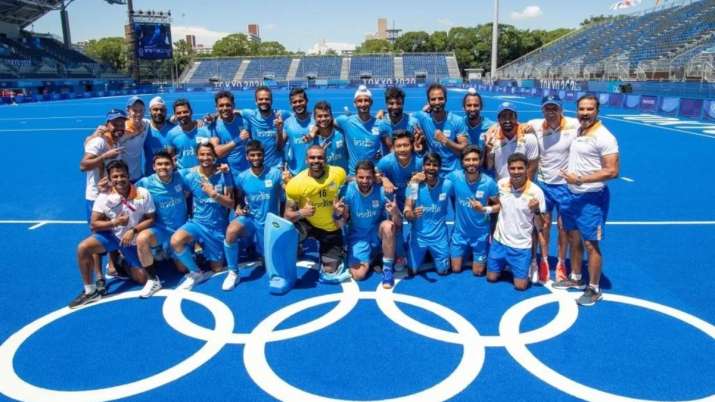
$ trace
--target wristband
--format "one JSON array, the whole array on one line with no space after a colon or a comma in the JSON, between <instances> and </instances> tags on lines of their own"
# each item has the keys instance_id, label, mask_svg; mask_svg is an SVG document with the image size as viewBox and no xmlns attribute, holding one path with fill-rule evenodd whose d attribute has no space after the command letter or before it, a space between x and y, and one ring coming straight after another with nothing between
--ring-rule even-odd
<instances>
[{"instance_id":1,"label":"wristband","mask_svg":"<svg viewBox=\"0 0 715 402\"><path fill-rule=\"evenodd\" d=\"M488 215L493 213L493 207L489 206L483 208L484 213Z\"/></svg>"}]
</instances>

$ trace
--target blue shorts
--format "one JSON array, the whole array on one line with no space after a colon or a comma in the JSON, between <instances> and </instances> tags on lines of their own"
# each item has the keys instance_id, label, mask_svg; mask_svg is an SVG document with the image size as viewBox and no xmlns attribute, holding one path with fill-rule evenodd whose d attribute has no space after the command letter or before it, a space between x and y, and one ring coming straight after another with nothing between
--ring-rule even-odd
<instances>
[{"instance_id":1,"label":"blue shorts","mask_svg":"<svg viewBox=\"0 0 715 402\"><path fill-rule=\"evenodd\" d=\"M238 221L243 228L244 238L248 239L248 244L255 244L256 250L260 255L264 255L264 226L260 225L252 216L235 216L233 220Z\"/></svg>"},{"instance_id":2,"label":"blue shorts","mask_svg":"<svg viewBox=\"0 0 715 402\"><path fill-rule=\"evenodd\" d=\"M202 245L204 258L209 261L222 261L224 257L224 244L225 232L213 230L207 228L203 225L192 221L189 221L182 226L179 230L184 230L196 241Z\"/></svg>"},{"instance_id":3,"label":"blue shorts","mask_svg":"<svg viewBox=\"0 0 715 402\"><path fill-rule=\"evenodd\" d=\"M491 244L487 261L487 272L501 272L508 265L511 269L515 279L527 279L531 261L532 252L531 248L523 249L514 248L506 246L495 240Z\"/></svg>"},{"instance_id":4,"label":"blue shorts","mask_svg":"<svg viewBox=\"0 0 715 402\"><path fill-rule=\"evenodd\" d=\"M347 240L348 262L349 266L354 266L363 263L369 264L373 256L377 254L381 249L381 243L379 237L374 232L367 235L359 236L354 235L352 236L348 236Z\"/></svg>"},{"instance_id":5,"label":"blue shorts","mask_svg":"<svg viewBox=\"0 0 715 402\"><path fill-rule=\"evenodd\" d=\"M603 190L594 192L571 194L571 199L562 213L562 219L565 230L578 230L584 240L593 241L599 241L604 239L605 225L608 214L610 198L610 193L607 186Z\"/></svg>"},{"instance_id":6,"label":"blue shorts","mask_svg":"<svg viewBox=\"0 0 715 402\"><path fill-rule=\"evenodd\" d=\"M450 267L449 260L449 243L447 237L445 236L437 241L432 241L423 245L413 236L411 236L408 246L408 253L409 265L413 270L417 271L424 261L427 251L429 251L434 262L435 268L438 272L443 273L448 271Z\"/></svg>"},{"instance_id":7,"label":"blue shorts","mask_svg":"<svg viewBox=\"0 0 715 402\"><path fill-rule=\"evenodd\" d=\"M568 184L550 184L541 182L537 182L538 186L542 189L545 197L546 207L546 213L552 214L554 207L560 215L562 211L568 204L572 195L568 188Z\"/></svg>"},{"instance_id":8,"label":"blue shorts","mask_svg":"<svg viewBox=\"0 0 715 402\"><path fill-rule=\"evenodd\" d=\"M120 246L120 241L113 232L107 231L101 231L95 233L92 235L96 240L100 242L107 252L119 251L124 258L129 264L131 268L141 268L141 264L138 257L136 246L130 246L126 247Z\"/></svg>"},{"instance_id":9,"label":"blue shorts","mask_svg":"<svg viewBox=\"0 0 715 402\"><path fill-rule=\"evenodd\" d=\"M148 229L152 234L157 242L157 246L152 248L152 254L154 254L154 257L158 257L157 250L161 249L168 256L174 256L173 250L170 245L170 241L171 237L175 232L163 227L158 227L154 226Z\"/></svg>"},{"instance_id":10,"label":"blue shorts","mask_svg":"<svg viewBox=\"0 0 715 402\"><path fill-rule=\"evenodd\" d=\"M472 253L472 261L475 263L479 263L484 264L486 260L489 232L489 228L487 227L483 229L473 228L474 235L468 237L455 230L451 238L450 253L450 257L454 259L464 257L468 249L471 249Z\"/></svg>"}]
</instances>

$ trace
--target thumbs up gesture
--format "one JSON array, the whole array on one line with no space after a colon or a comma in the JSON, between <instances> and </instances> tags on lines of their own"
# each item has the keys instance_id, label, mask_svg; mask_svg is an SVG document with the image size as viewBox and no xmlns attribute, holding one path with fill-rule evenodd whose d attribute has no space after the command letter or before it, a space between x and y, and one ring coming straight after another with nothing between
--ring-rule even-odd
<instances>
[{"instance_id":1,"label":"thumbs up gesture","mask_svg":"<svg viewBox=\"0 0 715 402\"><path fill-rule=\"evenodd\" d=\"M315 208L312 204L310 199L308 198L307 197L305 205L300 210L301 215L305 217L312 217L315 213Z\"/></svg>"}]
</instances>

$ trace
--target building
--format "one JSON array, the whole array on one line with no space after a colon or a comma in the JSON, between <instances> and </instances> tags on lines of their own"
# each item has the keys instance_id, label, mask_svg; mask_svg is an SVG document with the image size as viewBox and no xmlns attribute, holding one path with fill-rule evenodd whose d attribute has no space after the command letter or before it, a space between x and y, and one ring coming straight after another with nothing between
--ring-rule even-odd
<instances>
[{"instance_id":1,"label":"building","mask_svg":"<svg viewBox=\"0 0 715 402\"><path fill-rule=\"evenodd\" d=\"M375 35L375 39L387 39L387 19L385 18L379 18L377 21L377 31Z\"/></svg>"},{"instance_id":2,"label":"building","mask_svg":"<svg viewBox=\"0 0 715 402\"><path fill-rule=\"evenodd\" d=\"M260 36L259 25L257 24L249 24L248 27L248 36L251 41L260 43L261 39Z\"/></svg>"},{"instance_id":3,"label":"building","mask_svg":"<svg viewBox=\"0 0 715 402\"><path fill-rule=\"evenodd\" d=\"M195 35L190 35L190 34L185 37L186 42L191 49L195 49L197 47Z\"/></svg>"}]
</instances>

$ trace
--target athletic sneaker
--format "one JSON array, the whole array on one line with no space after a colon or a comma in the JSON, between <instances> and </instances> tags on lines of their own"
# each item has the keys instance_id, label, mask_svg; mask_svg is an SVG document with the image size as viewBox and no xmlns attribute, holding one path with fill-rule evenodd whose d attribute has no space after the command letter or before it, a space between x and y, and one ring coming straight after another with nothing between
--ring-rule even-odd
<instances>
[{"instance_id":1,"label":"athletic sneaker","mask_svg":"<svg viewBox=\"0 0 715 402\"><path fill-rule=\"evenodd\" d=\"M200 271L198 272L190 272L185 275L185 280L180 284L178 288L182 290L191 290L194 286L199 284L209 279L212 273L211 271Z\"/></svg>"},{"instance_id":2,"label":"athletic sneaker","mask_svg":"<svg viewBox=\"0 0 715 402\"><path fill-rule=\"evenodd\" d=\"M603 298L602 292L596 290L589 286L584 292L576 301L579 305L586 306L593 306L595 303Z\"/></svg>"},{"instance_id":3,"label":"athletic sneaker","mask_svg":"<svg viewBox=\"0 0 715 402\"><path fill-rule=\"evenodd\" d=\"M538 283L539 279L539 269L538 265L536 261L532 261L529 268L529 278L532 284Z\"/></svg>"},{"instance_id":4,"label":"athletic sneaker","mask_svg":"<svg viewBox=\"0 0 715 402\"><path fill-rule=\"evenodd\" d=\"M139 296L141 298L148 298L150 297L162 288L161 281L157 275L156 279L148 279L146 283Z\"/></svg>"},{"instance_id":5,"label":"athletic sneaker","mask_svg":"<svg viewBox=\"0 0 715 402\"><path fill-rule=\"evenodd\" d=\"M101 299L101 295L96 290L89 294L85 293L83 289L83 291L69 303L68 307L72 309L85 305L89 304L98 300Z\"/></svg>"},{"instance_id":6,"label":"athletic sneaker","mask_svg":"<svg viewBox=\"0 0 715 402\"><path fill-rule=\"evenodd\" d=\"M570 289L570 288L582 290L586 287L584 284L583 279L575 280L569 277L563 280L553 283L552 286L555 289Z\"/></svg>"},{"instance_id":7,"label":"athletic sneaker","mask_svg":"<svg viewBox=\"0 0 715 402\"><path fill-rule=\"evenodd\" d=\"M542 259L540 263L539 262L538 277L538 281L543 284L547 282L548 281L550 276L549 267L548 261Z\"/></svg>"},{"instance_id":8,"label":"athletic sneaker","mask_svg":"<svg viewBox=\"0 0 715 402\"><path fill-rule=\"evenodd\" d=\"M388 269L384 269L383 272L382 287L385 289L391 289L394 285L394 281L393 270Z\"/></svg>"},{"instance_id":9,"label":"athletic sneaker","mask_svg":"<svg viewBox=\"0 0 715 402\"><path fill-rule=\"evenodd\" d=\"M559 261L556 266L556 274L555 274L557 282L562 281L568 279L568 275L565 264L563 262Z\"/></svg>"},{"instance_id":10,"label":"athletic sneaker","mask_svg":"<svg viewBox=\"0 0 715 402\"><path fill-rule=\"evenodd\" d=\"M96 289L97 293L101 296L105 296L107 294L106 283L105 279L99 279L97 280L96 281Z\"/></svg>"},{"instance_id":11,"label":"athletic sneaker","mask_svg":"<svg viewBox=\"0 0 715 402\"><path fill-rule=\"evenodd\" d=\"M240 282L240 278L239 273L233 270L229 270L223 282L222 286L222 290L226 291L230 291L234 289L236 285Z\"/></svg>"}]
</instances>

